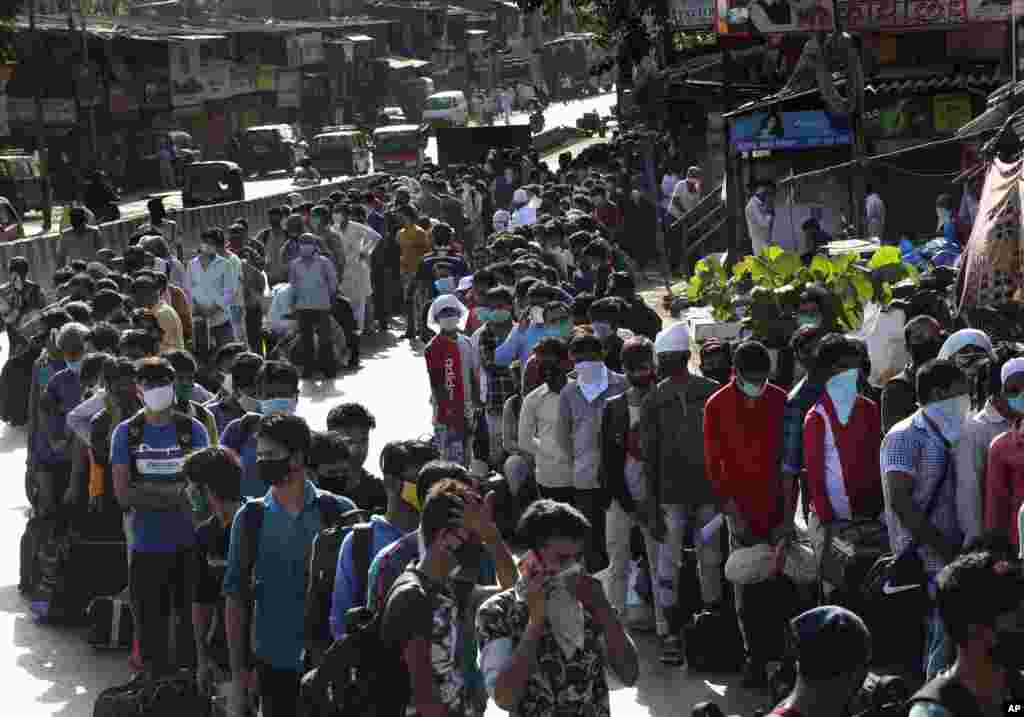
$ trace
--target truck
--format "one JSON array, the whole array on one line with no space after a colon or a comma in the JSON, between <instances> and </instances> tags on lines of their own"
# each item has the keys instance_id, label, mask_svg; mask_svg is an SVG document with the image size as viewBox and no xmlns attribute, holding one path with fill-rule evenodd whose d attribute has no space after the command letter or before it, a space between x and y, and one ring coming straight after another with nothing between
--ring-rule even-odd
<instances>
[{"instance_id":1,"label":"truck","mask_svg":"<svg viewBox=\"0 0 1024 717\"><path fill-rule=\"evenodd\" d=\"M440 128L436 129L438 166L444 169L475 165L479 165L486 161L489 151L495 149L504 154L511 152L526 153L532 149L532 133L529 125L511 125L507 126L472 127L464 128Z\"/></svg>"}]
</instances>

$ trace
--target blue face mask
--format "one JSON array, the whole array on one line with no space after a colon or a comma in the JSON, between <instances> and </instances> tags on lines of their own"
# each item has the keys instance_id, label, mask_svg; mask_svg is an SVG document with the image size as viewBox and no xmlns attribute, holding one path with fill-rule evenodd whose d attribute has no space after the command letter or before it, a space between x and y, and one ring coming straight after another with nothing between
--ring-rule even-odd
<instances>
[{"instance_id":1,"label":"blue face mask","mask_svg":"<svg viewBox=\"0 0 1024 717\"><path fill-rule=\"evenodd\" d=\"M848 369L830 378L826 384L826 390L836 410L838 419L843 426L847 424L858 394L859 369Z\"/></svg>"},{"instance_id":2,"label":"blue face mask","mask_svg":"<svg viewBox=\"0 0 1024 717\"><path fill-rule=\"evenodd\" d=\"M479 321L485 323L494 320L493 315L493 310L489 308L485 307L477 307L476 312L476 316Z\"/></svg>"},{"instance_id":3,"label":"blue face mask","mask_svg":"<svg viewBox=\"0 0 1024 717\"><path fill-rule=\"evenodd\" d=\"M80 359L79 361L66 361L66 367L76 374L80 374L82 362Z\"/></svg>"},{"instance_id":4,"label":"blue face mask","mask_svg":"<svg viewBox=\"0 0 1024 717\"><path fill-rule=\"evenodd\" d=\"M282 414L289 415L293 415L297 406L297 398L274 398L270 399L265 399L260 402L261 412L264 415Z\"/></svg>"},{"instance_id":5,"label":"blue face mask","mask_svg":"<svg viewBox=\"0 0 1024 717\"><path fill-rule=\"evenodd\" d=\"M454 278L449 277L439 279L435 280L434 285L436 291L440 294L448 294L453 292L456 286Z\"/></svg>"},{"instance_id":6,"label":"blue face mask","mask_svg":"<svg viewBox=\"0 0 1024 717\"><path fill-rule=\"evenodd\" d=\"M1007 404L1013 412L1019 415L1024 415L1024 394L1020 394L1016 395L1011 395L1006 397Z\"/></svg>"}]
</instances>

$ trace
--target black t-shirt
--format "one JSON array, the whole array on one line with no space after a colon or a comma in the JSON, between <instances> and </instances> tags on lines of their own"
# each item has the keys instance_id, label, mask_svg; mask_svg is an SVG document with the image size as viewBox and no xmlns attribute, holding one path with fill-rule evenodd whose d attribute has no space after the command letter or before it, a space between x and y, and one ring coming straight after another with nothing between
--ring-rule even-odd
<instances>
[{"instance_id":1,"label":"black t-shirt","mask_svg":"<svg viewBox=\"0 0 1024 717\"><path fill-rule=\"evenodd\" d=\"M358 477L352 480L348 479L322 478L318 480L318 488L349 498L358 508L369 511L373 514L384 515L387 511L387 496L382 480L371 474L362 468Z\"/></svg>"},{"instance_id":2,"label":"black t-shirt","mask_svg":"<svg viewBox=\"0 0 1024 717\"><path fill-rule=\"evenodd\" d=\"M193 582L193 603L214 607L215 611L210 633L206 636L208 653L217 664L226 667L229 663L229 655L226 637L223 592L223 579L227 564L227 559L230 540L230 525L225 528L219 515L213 515L196 528L195 575Z\"/></svg>"}]
</instances>

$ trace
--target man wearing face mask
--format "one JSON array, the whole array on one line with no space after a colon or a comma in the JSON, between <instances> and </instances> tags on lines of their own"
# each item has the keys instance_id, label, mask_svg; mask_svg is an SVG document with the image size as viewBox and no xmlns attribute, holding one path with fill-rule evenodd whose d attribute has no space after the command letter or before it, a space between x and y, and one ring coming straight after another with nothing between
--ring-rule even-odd
<instances>
[{"instance_id":1,"label":"man wearing face mask","mask_svg":"<svg viewBox=\"0 0 1024 717\"><path fill-rule=\"evenodd\" d=\"M307 476L306 459L312 433L305 421L297 416L278 413L263 416L257 430L257 471L261 480L271 487L262 498L245 502L232 524L227 570L224 579L224 592L227 598L225 619L232 677L228 714L232 717L242 717L258 693L262 715L266 717L281 717L295 713L302 667L305 576L312 543L320 531L337 523L343 514L356 508L349 499L317 489ZM259 600L252 601L252 585L260 585Z\"/></svg>"},{"instance_id":2,"label":"man wearing face mask","mask_svg":"<svg viewBox=\"0 0 1024 717\"><path fill-rule=\"evenodd\" d=\"M808 519L808 529L819 561L831 537L838 537L857 548L868 533L878 534L876 523L883 508L881 477L875 460L881 445L880 415L876 404L858 393L861 357L856 347L842 334L830 334L823 338L817 349L815 361L818 374L826 378L824 396L807 412L803 436L804 454L806 463L808 499L812 511Z\"/></svg>"},{"instance_id":3,"label":"man wearing face mask","mask_svg":"<svg viewBox=\"0 0 1024 717\"><path fill-rule=\"evenodd\" d=\"M603 343L605 350L605 364L610 371L622 373L621 353L625 338L619 335L622 320L628 310L626 302L620 298L608 296L597 300L592 303L589 310L590 323L597 338Z\"/></svg>"},{"instance_id":4,"label":"man wearing face mask","mask_svg":"<svg viewBox=\"0 0 1024 717\"><path fill-rule=\"evenodd\" d=\"M783 459L782 464L784 481L798 481L805 468L804 440L804 424L807 413L819 400L825 391L825 384L830 376L817 365L816 354L818 342L826 334L821 330L807 325L798 329L790 343L790 347L797 363L806 373L790 391L787 397L783 421Z\"/></svg>"},{"instance_id":5,"label":"man wearing face mask","mask_svg":"<svg viewBox=\"0 0 1024 717\"><path fill-rule=\"evenodd\" d=\"M327 379L332 379L337 373L332 336L331 314L334 298L338 291L338 280L333 262L317 253L317 238L309 233L300 236L299 257L289 265L289 283L292 288L292 311L297 315L301 337L301 347L303 378L310 379L314 377L314 369L319 367Z\"/></svg>"},{"instance_id":6,"label":"man wearing face mask","mask_svg":"<svg viewBox=\"0 0 1024 717\"><path fill-rule=\"evenodd\" d=\"M872 654L872 641L870 632L859 616L844 608L832 604L809 610L792 619L789 628L798 665L797 681L793 690L769 715L780 717L839 717L850 713L850 703L864 684Z\"/></svg>"},{"instance_id":7,"label":"man wearing face mask","mask_svg":"<svg viewBox=\"0 0 1024 717\"><path fill-rule=\"evenodd\" d=\"M219 434L215 417L203 404L194 390L197 367L195 359L189 352L182 350L175 350L162 355L171 365L175 372L174 393L174 410L199 421L205 428L212 443L217 443Z\"/></svg>"},{"instance_id":8,"label":"man wearing face mask","mask_svg":"<svg viewBox=\"0 0 1024 717\"><path fill-rule=\"evenodd\" d=\"M45 422L45 433L32 442L37 447L35 467L35 481L37 489L37 511L42 515L52 515L57 509L67 487L71 468L69 463L74 446L66 422L68 413L81 402L82 387L80 377L82 360L89 328L80 323L68 323L61 328L57 336L56 345L64 360L65 368L59 371L49 380L40 406Z\"/></svg>"},{"instance_id":9,"label":"man wearing face mask","mask_svg":"<svg viewBox=\"0 0 1024 717\"><path fill-rule=\"evenodd\" d=\"M138 384L145 410L116 426L111 441L111 468L115 494L122 508L129 510L129 583L141 659L146 673L159 675L169 668L190 664L192 626L189 612L191 560L194 537L190 503L182 476L183 463L188 452L206 447L210 439L200 422L173 411L175 370L165 359L151 358L143 361L138 372ZM177 654L172 660L168 653L168 626L172 606L175 612Z\"/></svg>"},{"instance_id":10,"label":"man wearing face mask","mask_svg":"<svg viewBox=\"0 0 1024 717\"><path fill-rule=\"evenodd\" d=\"M36 283L28 279L29 263L24 257L17 256L10 259L8 263L8 273L11 280L0 286L0 308L7 333L9 356L15 356L28 342L19 332L19 324L34 313L43 309L46 302L41 287Z\"/></svg>"},{"instance_id":11,"label":"man wearing face mask","mask_svg":"<svg viewBox=\"0 0 1024 717\"><path fill-rule=\"evenodd\" d=\"M519 320L495 352L495 361L500 366L509 366L517 360L521 366L525 367L534 348L541 339L550 335L546 319L546 307L551 302L558 302L559 294L556 289L542 282L535 282L526 293L526 300ZM564 317L568 318L567 310Z\"/></svg>"},{"instance_id":12,"label":"man wearing face mask","mask_svg":"<svg viewBox=\"0 0 1024 717\"><path fill-rule=\"evenodd\" d=\"M604 561L604 528L601 513L606 504L607 496L600 483L599 474L601 459L600 429L606 401L626 391L627 383L623 375L608 370L604 363L603 345L585 326L575 329L569 345L571 358L575 367L575 376L559 394L559 417L556 435L563 452L570 457L573 467L574 503L594 526L594 530L587 544L587 566L592 573L602 569Z\"/></svg>"},{"instance_id":13,"label":"man wearing face mask","mask_svg":"<svg viewBox=\"0 0 1024 717\"><path fill-rule=\"evenodd\" d=\"M533 502L520 520L518 532L531 550L520 566L522 576L516 586L489 599L480 609L477 616L481 667L488 693L499 707L515 715L529 714L544 717L563 715L589 715L608 717L610 709L606 667L626 686L635 685L639 670L637 650L599 583L582 568L585 537L593 530L585 517L570 505L549 500Z\"/></svg>"},{"instance_id":14,"label":"man wearing face mask","mask_svg":"<svg viewBox=\"0 0 1024 717\"><path fill-rule=\"evenodd\" d=\"M759 182L755 184L754 191L745 209L748 233L755 255L761 254L766 248L772 244L772 231L774 220L774 210L771 203L771 184L767 182Z\"/></svg>"},{"instance_id":15,"label":"man wearing face mask","mask_svg":"<svg viewBox=\"0 0 1024 717\"><path fill-rule=\"evenodd\" d=\"M200 237L200 254L190 262L189 273L191 284L194 347L202 360L206 360L202 347L211 352L232 340L232 329L228 314L228 309L236 288L232 281L237 281L237 277L227 259L218 254L224 249L225 239L223 231L216 228L203 231Z\"/></svg>"},{"instance_id":16,"label":"man wearing face mask","mask_svg":"<svg viewBox=\"0 0 1024 717\"><path fill-rule=\"evenodd\" d=\"M221 438L221 444L232 450L239 456L243 471L241 488L243 497L256 498L263 496L269 487L259 475L257 464L257 444L256 435L261 416L278 414L293 415L298 404L299 378L296 368L291 363L275 361L265 361L260 369L257 380L250 393L241 393L238 400L247 410L246 414L228 424Z\"/></svg>"},{"instance_id":17,"label":"man wearing face mask","mask_svg":"<svg viewBox=\"0 0 1024 717\"><path fill-rule=\"evenodd\" d=\"M764 578L740 570L731 575L730 562L735 563L741 548L757 549L758 554L765 552L764 545L776 558L776 564L789 565L794 530L789 507L796 498L794 482L782 480L779 462L782 449L782 430L786 394L768 381L771 370L771 360L767 348L755 341L745 341L737 347L735 354L735 372L733 380L707 401L704 417L704 452L708 478L720 499L728 523L732 554L726 565L726 577L734 583L736 607L747 652L744 683L749 686L764 684L765 663L778 655L766 654L775 648L766 633L782 617L766 606L744 598L750 584Z\"/></svg>"},{"instance_id":18,"label":"man wearing face mask","mask_svg":"<svg viewBox=\"0 0 1024 717\"><path fill-rule=\"evenodd\" d=\"M222 347L215 358L216 372L213 380L221 385L215 397L204 402L204 406L213 414L217 425L217 432L220 436L229 423L246 412L239 403L235 387L233 369L240 355L255 356L259 360L248 365L252 367L243 380L244 385L248 386L256 381L258 371L262 364L262 358L257 355L247 353L245 344L234 342Z\"/></svg>"},{"instance_id":19,"label":"man wearing face mask","mask_svg":"<svg viewBox=\"0 0 1024 717\"><path fill-rule=\"evenodd\" d=\"M905 369L888 381L883 389L881 401L883 431L888 432L894 425L913 414L917 409L916 377L917 369L937 356L943 342L941 325L932 316L920 315L909 320L904 329L905 340L910 359Z\"/></svg>"},{"instance_id":20,"label":"man wearing face mask","mask_svg":"<svg viewBox=\"0 0 1024 717\"><path fill-rule=\"evenodd\" d=\"M350 301L356 325L353 338L355 342L351 349L349 368L357 368L359 360L359 340L364 328L367 303L372 292L371 283L370 258L382 238L378 233L367 225L349 220L349 205L336 205L337 229L340 235L340 245L345 257L344 273L341 277L340 292Z\"/></svg>"},{"instance_id":21,"label":"man wearing face mask","mask_svg":"<svg viewBox=\"0 0 1024 717\"><path fill-rule=\"evenodd\" d=\"M505 451L502 439L502 417L505 403L517 390L516 377L510 368L498 365L495 356L497 348L507 337L513 326L513 311L514 301L512 293L504 287L496 287L484 293L476 313L483 325L474 337L478 348L481 378L481 389L486 384L485 413L489 436L489 460L492 468L498 470L505 462Z\"/></svg>"},{"instance_id":22,"label":"man wearing face mask","mask_svg":"<svg viewBox=\"0 0 1024 717\"><path fill-rule=\"evenodd\" d=\"M132 289L136 307L145 308L153 312L162 330L162 335L160 348L162 353L184 348L183 330L181 321L174 309L159 299L159 292L155 281L151 276L144 275L135 277L132 283Z\"/></svg>"},{"instance_id":23,"label":"man wearing face mask","mask_svg":"<svg viewBox=\"0 0 1024 717\"><path fill-rule=\"evenodd\" d=\"M1021 670L1024 666L1024 625L1021 620L1020 604L1024 599L1024 584L1019 560L995 552L970 552L959 557L939 574L937 582L937 598L938 610L956 648L956 659L950 668L930 681L910 699L909 717L961 717L1006 714L1024 698Z\"/></svg>"},{"instance_id":24,"label":"man wearing face mask","mask_svg":"<svg viewBox=\"0 0 1024 717\"><path fill-rule=\"evenodd\" d=\"M963 532L959 524L956 497L955 462L955 446L959 442L971 402L965 374L950 361L935 358L919 368L917 374L917 393L921 408L892 428L882 442L880 463L883 476L887 526L891 551L896 554L915 546L929 583L929 594L934 594L934 578L954 558L962 544ZM929 679L950 664L948 646L938 611L930 610L925 619L927 633L924 671Z\"/></svg>"},{"instance_id":25,"label":"man wearing face mask","mask_svg":"<svg viewBox=\"0 0 1024 717\"><path fill-rule=\"evenodd\" d=\"M682 665L684 652L680 636L684 618L677 603L683 544L688 543L687 536L711 522L718 512L714 492L706 476L703 439L703 416L706 402L722 386L707 378L689 373L691 341L686 325L681 323L660 331L654 344L660 381L652 390L640 418L641 454L646 458L645 467L650 487L650 497L640 518L658 543L654 597L663 612L665 628L661 659L664 664ZM723 590L721 540L714 539L694 542L697 552L702 601L707 610L720 610Z\"/></svg>"},{"instance_id":26,"label":"man wearing face mask","mask_svg":"<svg viewBox=\"0 0 1024 717\"><path fill-rule=\"evenodd\" d=\"M557 439L560 395L567 382L568 363L569 355L566 342L562 338L548 337L541 340L535 351L536 358L543 383L524 397L519 417L517 446L525 453L534 458L537 488L542 497L569 503L575 496L571 458L565 451Z\"/></svg>"},{"instance_id":27,"label":"man wearing face mask","mask_svg":"<svg viewBox=\"0 0 1024 717\"><path fill-rule=\"evenodd\" d=\"M625 614L628 571L631 555L631 535L633 527L639 527L643 536L648 562L652 570L658 563L658 545L665 532L656 508L658 501L650 484L648 466L650 458L643 450L644 438L641 432L645 409L644 404L656 381L653 343L644 337L634 337L624 344L622 359L629 387L624 393L610 399L605 405L601 424L601 447L600 482L608 491L611 503L606 514L607 549L610 563L608 571L609 600L613 608L621 615ZM662 602L655 601L657 636L664 642L670 633Z\"/></svg>"},{"instance_id":28,"label":"man wearing face mask","mask_svg":"<svg viewBox=\"0 0 1024 717\"><path fill-rule=\"evenodd\" d=\"M427 324L436 327L438 333L426 346L424 353L431 389L431 401L434 408L433 420L435 440L442 458L463 465L468 464L467 439L471 428L473 406L479 405L479 389L473 370L473 347L470 339L460 332L468 312L455 296L449 294L437 298L431 306Z\"/></svg>"}]
</instances>

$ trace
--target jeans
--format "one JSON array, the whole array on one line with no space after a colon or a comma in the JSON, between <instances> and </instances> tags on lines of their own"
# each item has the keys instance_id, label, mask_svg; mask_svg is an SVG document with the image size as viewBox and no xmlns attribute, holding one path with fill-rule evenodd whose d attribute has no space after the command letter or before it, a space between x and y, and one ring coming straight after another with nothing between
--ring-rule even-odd
<instances>
[{"instance_id":1,"label":"jeans","mask_svg":"<svg viewBox=\"0 0 1024 717\"><path fill-rule=\"evenodd\" d=\"M172 668L192 666L194 642L190 607L195 577L193 570L194 552L188 548L169 553L133 552L129 567L130 592L136 637L139 643L141 658L146 669L161 674ZM172 619L175 628L172 642L169 630ZM171 644L175 654L171 658Z\"/></svg>"},{"instance_id":2,"label":"jeans","mask_svg":"<svg viewBox=\"0 0 1024 717\"><path fill-rule=\"evenodd\" d=\"M606 536L609 567L607 572L608 598L611 606L620 614L625 614L627 586L631 556L631 533L634 526L639 527L643 536L649 566L651 570L658 564L659 543L655 540L648 527L622 508L617 500L613 500L606 513ZM656 599L655 612L658 635L668 635L668 624L661 604Z\"/></svg>"},{"instance_id":3,"label":"jeans","mask_svg":"<svg viewBox=\"0 0 1024 717\"><path fill-rule=\"evenodd\" d=\"M406 327L406 335L412 335L417 334L421 328L417 311L417 303L416 296L417 284L415 280L415 274L404 274L401 276L402 292L405 308L407 324Z\"/></svg>"},{"instance_id":4,"label":"jeans","mask_svg":"<svg viewBox=\"0 0 1024 717\"><path fill-rule=\"evenodd\" d=\"M723 587L723 562L721 534L717 532L707 544L700 541L699 530L716 516L717 510L713 503L696 507L693 513L695 525L690 525L688 519L690 512L686 505L663 505L666 525L665 541L659 546L654 594L656 602L663 608L678 605L679 575L682 563L682 551L688 532L693 531L695 537L694 542L697 553L702 599L706 606L721 602Z\"/></svg>"},{"instance_id":5,"label":"jeans","mask_svg":"<svg viewBox=\"0 0 1024 717\"><path fill-rule=\"evenodd\" d=\"M336 371L330 312L326 309L322 310L301 309L297 311L301 338L302 371L304 375L312 375L316 363L325 374L330 375ZM318 337L314 343L314 331Z\"/></svg>"},{"instance_id":6,"label":"jeans","mask_svg":"<svg viewBox=\"0 0 1024 717\"><path fill-rule=\"evenodd\" d=\"M260 663L257 667L260 695L260 710L263 717L292 717L296 715L301 675L298 671L280 669L272 667L265 663Z\"/></svg>"},{"instance_id":7,"label":"jeans","mask_svg":"<svg viewBox=\"0 0 1024 717\"><path fill-rule=\"evenodd\" d=\"M263 312L261 306L247 306L245 309L245 318L246 334L250 350L259 355L263 356L262 326Z\"/></svg>"},{"instance_id":8,"label":"jeans","mask_svg":"<svg viewBox=\"0 0 1024 717\"><path fill-rule=\"evenodd\" d=\"M435 424L433 443L441 460L449 461L466 467L470 461L466 449L466 434L455 431L442 424Z\"/></svg>"},{"instance_id":9,"label":"jeans","mask_svg":"<svg viewBox=\"0 0 1024 717\"><path fill-rule=\"evenodd\" d=\"M924 668L926 680L930 680L953 665L952 654L953 650L937 607L932 606L925 617L926 629L926 640L924 660Z\"/></svg>"}]
</instances>

